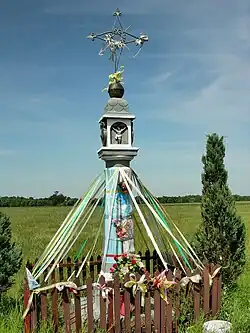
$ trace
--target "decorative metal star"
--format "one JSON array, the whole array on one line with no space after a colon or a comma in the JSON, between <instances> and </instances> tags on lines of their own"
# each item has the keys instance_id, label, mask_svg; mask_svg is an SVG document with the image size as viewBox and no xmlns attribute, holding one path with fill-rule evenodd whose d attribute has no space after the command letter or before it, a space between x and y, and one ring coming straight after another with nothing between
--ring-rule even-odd
<instances>
[{"instance_id":1,"label":"decorative metal star","mask_svg":"<svg viewBox=\"0 0 250 333\"><path fill-rule=\"evenodd\" d=\"M115 21L112 30L108 31L98 34L92 33L86 37L93 41L96 39L102 40L104 44L99 53L100 56L104 55L106 51L109 51L110 55L109 59L114 63L115 71L116 73L118 69L121 56L125 48L129 49L127 45L130 44L135 44L139 49L133 57L137 56L145 42L149 40L148 35L142 34L138 37L128 32L129 27L124 29L120 19L122 14L118 8L113 14L114 18L115 16Z\"/></svg>"}]
</instances>

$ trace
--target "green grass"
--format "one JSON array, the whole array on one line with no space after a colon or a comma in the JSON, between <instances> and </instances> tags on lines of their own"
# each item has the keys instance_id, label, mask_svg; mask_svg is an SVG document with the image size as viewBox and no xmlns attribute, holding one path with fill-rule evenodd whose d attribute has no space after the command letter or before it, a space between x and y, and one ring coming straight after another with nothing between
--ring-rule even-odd
<instances>
[{"instance_id":1,"label":"green grass","mask_svg":"<svg viewBox=\"0 0 250 333\"><path fill-rule=\"evenodd\" d=\"M70 209L67 207L50 207L32 208L21 207L19 208L1 208L1 211L11 217L13 233L13 239L22 249L23 252L24 264L28 259L33 260L40 255L55 233ZM250 293L250 262L248 258L248 262L244 274L240 277L237 288L229 294L225 295L223 305L221 317L229 320L234 324L235 332L245 333L250 332L250 315L248 309L250 305L249 297ZM21 332L22 325L20 303L22 285L24 274L24 268L16 277L16 282L8 294L8 298L2 301L5 307L4 316L0 317L0 333L12 333ZM164 207L186 237L190 240L194 234L200 222L200 204L171 204ZM96 215L93 224L84 233L78 243L77 242L70 254L75 255L82 240L89 238L93 238L98 228L98 219ZM250 230L250 202L237 203L237 209L238 213L244 219L247 229ZM147 247L140 236L137 228L135 231L135 239L137 250L145 251ZM189 333L201 332L200 324L189 329ZM250 249L250 238L248 235L247 242L247 254L249 259ZM99 239L98 247L100 250L102 243L102 239ZM9 297L12 297L15 301L9 302ZM49 328L43 331L49 332Z\"/></svg>"}]
</instances>

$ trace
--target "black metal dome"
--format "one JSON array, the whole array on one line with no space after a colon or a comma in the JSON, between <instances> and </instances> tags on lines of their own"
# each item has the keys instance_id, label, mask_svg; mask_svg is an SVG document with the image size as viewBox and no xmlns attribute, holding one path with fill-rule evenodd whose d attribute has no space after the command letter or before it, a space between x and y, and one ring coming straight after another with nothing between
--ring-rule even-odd
<instances>
[{"instance_id":1,"label":"black metal dome","mask_svg":"<svg viewBox=\"0 0 250 333\"><path fill-rule=\"evenodd\" d=\"M113 83L109 85L108 92L110 97L113 98L113 97L116 98L122 98L124 94L124 89L123 85L119 82L115 82L117 83Z\"/></svg>"}]
</instances>

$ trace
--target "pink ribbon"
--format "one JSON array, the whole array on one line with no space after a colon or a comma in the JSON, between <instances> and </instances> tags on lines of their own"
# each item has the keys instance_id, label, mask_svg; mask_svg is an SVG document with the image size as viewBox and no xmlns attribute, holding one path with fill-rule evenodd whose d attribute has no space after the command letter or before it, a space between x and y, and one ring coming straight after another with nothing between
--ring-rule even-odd
<instances>
[{"instance_id":1,"label":"pink ribbon","mask_svg":"<svg viewBox=\"0 0 250 333\"><path fill-rule=\"evenodd\" d=\"M96 287L101 291L102 295L103 300L104 299L108 299L108 295L111 290L112 292L112 288L106 286L106 284L101 285L98 283L97 282Z\"/></svg>"}]
</instances>

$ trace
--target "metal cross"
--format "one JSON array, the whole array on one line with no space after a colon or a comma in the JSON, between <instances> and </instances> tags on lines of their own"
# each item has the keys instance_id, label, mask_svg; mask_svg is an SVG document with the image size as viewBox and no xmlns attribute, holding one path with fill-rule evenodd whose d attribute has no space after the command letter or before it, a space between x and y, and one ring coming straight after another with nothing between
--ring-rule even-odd
<instances>
[{"instance_id":1,"label":"metal cross","mask_svg":"<svg viewBox=\"0 0 250 333\"><path fill-rule=\"evenodd\" d=\"M134 57L138 55L144 43L148 41L148 35L142 34L138 37L128 32L129 27L125 29L122 24L120 18L122 14L118 8L113 14L115 21L112 30L108 31L98 34L92 33L86 37L93 41L96 39L102 40L104 44L99 53L100 56L104 55L105 51L109 51L110 55L109 59L114 63L115 73L118 69L121 56L125 48L129 49L127 45L130 44L135 44L139 49L134 56Z\"/></svg>"}]
</instances>

